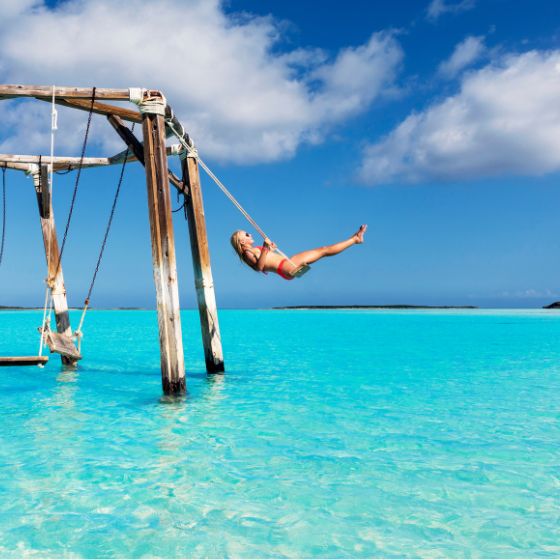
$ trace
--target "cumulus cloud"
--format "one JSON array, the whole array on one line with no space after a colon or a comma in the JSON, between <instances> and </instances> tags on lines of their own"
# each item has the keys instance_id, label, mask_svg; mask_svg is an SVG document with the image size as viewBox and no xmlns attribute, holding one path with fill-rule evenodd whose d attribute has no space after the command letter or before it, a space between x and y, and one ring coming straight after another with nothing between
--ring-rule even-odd
<instances>
[{"instance_id":1,"label":"cumulus cloud","mask_svg":"<svg viewBox=\"0 0 560 560\"><path fill-rule=\"evenodd\" d=\"M319 49L299 49L288 52L281 49L282 29L272 18L225 14L220 0L161 0L154 2L135 0L120 3L117 11L112 0L69 0L54 7L37 0L4 0L0 5L0 81L7 83L29 83L108 87L140 86L161 89L204 153L225 161L248 162L270 161L290 157L302 143L321 140L330 127L366 110L393 81L403 55L400 46L391 33L374 33L365 44L344 49L332 58ZM47 147L48 105L11 102L0 103L4 127L0 150L36 151ZM68 150L77 146L76 139L84 120L84 115L66 111L60 120L59 147ZM103 149L119 145L111 131L100 137ZM38 124L42 114L47 124ZM26 128L16 126L20 120Z\"/></svg>"},{"instance_id":2,"label":"cumulus cloud","mask_svg":"<svg viewBox=\"0 0 560 560\"><path fill-rule=\"evenodd\" d=\"M450 79L454 77L466 68L481 58L485 50L484 41L484 37L480 36L469 36L461 42L457 44L452 54L448 59L441 63L438 69L438 73L443 77Z\"/></svg>"},{"instance_id":3,"label":"cumulus cloud","mask_svg":"<svg viewBox=\"0 0 560 560\"><path fill-rule=\"evenodd\" d=\"M502 175L539 175L560 170L560 108L558 101L560 94L560 50L544 52L534 51L504 57L498 62L468 73L464 76L458 93L432 105L424 111L411 114L382 140L365 148L360 174L365 182L373 185L400 181L409 183L439 180L459 180Z\"/></svg>"},{"instance_id":4,"label":"cumulus cloud","mask_svg":"<svg viewBox=\"0 0 560 560\"><path fill-rule=\"evenodd\" d=\"M447 13L451 13L454 14L470 10L475 7L475 0L461 0L457 2L449 2L446 0L431 0L431 1L427 9L427 19L434 22L441 16Z\"/></svg>"}]
</instances>

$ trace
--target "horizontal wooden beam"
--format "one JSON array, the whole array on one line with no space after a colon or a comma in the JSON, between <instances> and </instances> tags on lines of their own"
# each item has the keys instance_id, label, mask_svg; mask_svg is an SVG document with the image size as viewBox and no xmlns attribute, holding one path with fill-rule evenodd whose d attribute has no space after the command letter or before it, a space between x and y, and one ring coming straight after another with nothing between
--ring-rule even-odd
<instances>
[{"instance_id":1,"label":"horizontal wooden beam","mask_svg":"<svg viewBox=\"0 0 560 560\"><path fill-rule=\"evenodd\" d=\"M27 171L30 164L39 164L50 165L51 161L50 156L0 154L0 168L6 164L8 168L17 169ZM115 155L108 158L102 158L84 157L82 163L82 168L91 167L100 167L120 164L124 161L127 151L125 150ZM81 157L70 157L54 156L53 161L55 171L69 169L77 169L80 165ZM166 147L167 155L175 155L177 152L177 145ZM128 152L127 162L132 162L139 160L133 152ZM15 167L16 163L18 167Z\"/></svg>"},{"instance_id":2,"label":"horizontal wooden beam","mask_svg":"<svg viewBox=\"0 0 560 560\"><path fill-rule=\"evenodd\" d=\"M118 116L124 120L129 122L140 123L142 122L141 112L121 107L104 103L94 102L92 112L106 116L113 114ZM64 99L55 99L55 102L60 105L89 112L91 107L91 100L74 99L70 100ZM42 98L35 98L47 102L52 102L52 99Z\"/></svg>"},{"instance_id":3,"label":"horizontal wooden beam","mask_svg":"<svg viewBox=\"0 0 560 560\"><path fill-rule=\"evenodd\" d=\"M3 168L15 170L27 172L29 171L29 164L16 163L6 162L0 162L0 169L4 169Z\"/></svg>"},{"instance_id":4,"label":"horizontal wooden beam","mask_svg":"<svg viewBox=\"0 0 560 560\"><path fill-rule=\"evenodd\" d=\"M7 97L45 97L50 98L53 94L53 86L21 85L17 84L13 85L0 85L0 98ZM54 93L55 97L67 99L91 99L92 95L92 88L64 87L58 87L54 86ZM95 95L95 99L116 100L129 100L130 93L128 88L124 89L96 88Z\"/></svg>"},{"instance_id":5,"label":"horizontal wooden beam","mask_svg":"<svg viewBox=\"0 0 560 560\"><path fill-rule=\"evenodd\" d=\"M51 159L50 155L43 155L39 156L35 155L22 155L0 154L0 166L2 162L13 163L38 164L51 164ZM55 166L60 165L64 166L73 165L80 165L81 157L64 157L56 156L52 159ZM84 157L82 162L84 167L93 165L98 166L106 166L111 164L110 158L100 158Z\"/></svg>"}]
</instances>

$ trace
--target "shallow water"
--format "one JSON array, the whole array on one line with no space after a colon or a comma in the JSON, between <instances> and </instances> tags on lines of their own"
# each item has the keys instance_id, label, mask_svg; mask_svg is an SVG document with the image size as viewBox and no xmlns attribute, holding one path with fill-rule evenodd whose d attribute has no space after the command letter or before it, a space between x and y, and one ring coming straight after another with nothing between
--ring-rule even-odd
<instances>
[{"instance_id":1,"label":"shallow water","mask_svg":"<svg viewBox=\"0 0 560 560\"><path fill-rule=\"evenodd\" d=\"M206 377L195 311L183 312L189 395L184 400L168 402L161 398L156 312L132 311L91 311L86 319L83 362L77 371L62 371L55 357L44 367L0 368L0 557L103 557L528 557L560 557L560 313L531 311L391 312L381 311L222 311L220 316L228 375ZM36 354L40 312L0 312L0 354Z\"/></svg>"}]
</instances>

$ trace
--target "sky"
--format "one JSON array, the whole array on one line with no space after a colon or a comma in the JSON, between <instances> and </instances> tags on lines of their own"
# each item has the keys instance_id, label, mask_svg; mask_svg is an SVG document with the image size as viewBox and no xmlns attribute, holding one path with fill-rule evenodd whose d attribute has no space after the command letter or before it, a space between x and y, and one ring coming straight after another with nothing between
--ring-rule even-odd
<instances>
[{"instance_id":1,"label":"sky","mask_svg":"<svg viewBox=\"0 0 560 560\"><path fill-rule=\"evenodd\" d=\"M201 175L216 295L219 308L254 308L291 305L413 304L497 307L538 307L560 298L559 230L560 112L560 8L556 2L537 0L394 0L390 1L274 0L133 0L117 5L109 0L1 0L0 5L0 83L161 89L196 143L202 157L283 251L290 254L345 239L363 223L369 224L366 242L336 257L316 263L304 278L288 282L273 274L258 274L241 264L228 243L234 229L252 229L207 176ZM155 304L144 172L137 163L128 165L111 235L92 298L92 307L151 306ZM46 269L32 181L19 172L8 172L6 242L0 273L0 305L42 305ZM119 168L83 171L62 265L70 304L79 307L87 291L118 180ZM48 154L50 138L50 106L40 101L1 101L0 154ZM174 214L181 307L196 306L187 228L181 212ZM60 108L55 154L79 155L88 114ZM102 116L94 116L87 156L113 155L124 147ZM54 207L59 233L65 226L75 173L54 176Z\"/></svg>"}]
</instances>

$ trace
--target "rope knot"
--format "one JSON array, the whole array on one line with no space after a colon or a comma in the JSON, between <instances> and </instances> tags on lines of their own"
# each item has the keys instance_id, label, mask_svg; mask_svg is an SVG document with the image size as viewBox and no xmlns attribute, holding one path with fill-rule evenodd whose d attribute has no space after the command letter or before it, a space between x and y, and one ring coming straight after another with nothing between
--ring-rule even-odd
<instances>
[{"instance_id":1,"label":"rope knot","mask_svg":"<svg viewBox=\"0 0 560 560\"><path fill-rule=\"evenodd\" d=\"M181 160L185 160L189 158L199 159L199 156L197 148L193 145L192 147L187 148L183 145L183 149L179 151L179 157Z\"/></svg>"},{"instance_id":2,"label":"rope knot","mask_svg":"<svg viewBox=\"0 0 560 560\"><path fill-rule=\"evenodd\" d=\"M129 97L130 101L138 105L139 109L142 114L153 114L165 117L167 104L166 99L160 92L152 90L147 90L140 88L129 88Z\"/></svg>"}]
</instances>

